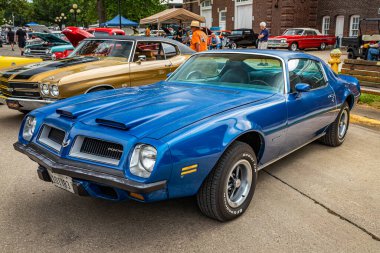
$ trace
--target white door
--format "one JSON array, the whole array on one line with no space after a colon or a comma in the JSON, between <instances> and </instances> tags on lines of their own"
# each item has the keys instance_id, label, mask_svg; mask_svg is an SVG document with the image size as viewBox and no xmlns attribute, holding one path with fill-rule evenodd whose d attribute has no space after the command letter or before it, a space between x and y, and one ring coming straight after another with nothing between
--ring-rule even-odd
<instances>
[{"instance_id":1,"label":"white door","mask_svg":"<svg viewBox=\"0 0 380 253\"><path fill-rule=\"evenodd\" d=\"M252 1L235 1L235 29L242 28L246 28L251 29L252 27L252 20L253 10Z\"/></svg>"},{"instance_id":2,"label":"white door","mask_svg":"<svg viewBox=\"0 0 380 253\"><path fill-rule=\"evenodd\" d=\"M336 26L335 35L340 37L341 38L343 37L344 33L344 16L337 16L336 21Z\"/></svg>"},{"instance_id":3,"label":"white door","mask_svg":"<svg viewBox=\"0 0 380 253\"><path fill-rule=\"evenodd\" d=\"M205 21L205 26L209 28L212 26L212 10L209 8L205 9L201 9L201 16L205 17L206 23Z\"/></svg>"}]
</instances>

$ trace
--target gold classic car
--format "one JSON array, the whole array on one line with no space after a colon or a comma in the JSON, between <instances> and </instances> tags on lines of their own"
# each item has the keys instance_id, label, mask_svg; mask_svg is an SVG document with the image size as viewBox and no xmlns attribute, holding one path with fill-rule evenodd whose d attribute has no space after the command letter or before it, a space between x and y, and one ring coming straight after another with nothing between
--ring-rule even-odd
<instances>
[{"instance_id":1,"label":"gold classic car","mask_svg":"<svg viewBox=\"0 0 380 253\"><path fill-rule=\"evenodd\" d=\"M144 85L163 80L190 56L194 52L186 46L173 40L168 39L125 36L112 37L108 36L85 39L72 53L68 58L52 62L44 62L11 69L0 74L0 91L3 96L7 97L6 102L9 108L18 110L22 112L26 112L68 97L95 91L125 87Z\"/></svg>"},{"instance_id":2,"label":"gold classic car","mask_svg":"<svg viewBox=\"0 0 380 253\"><path fill-rule=\"evenodd\" d=\"M42 59L38 58L17 57L7 56L0 56L0 69L9 68L9 67L25 65L42 61Z\"/></svg>"}]
</instances>

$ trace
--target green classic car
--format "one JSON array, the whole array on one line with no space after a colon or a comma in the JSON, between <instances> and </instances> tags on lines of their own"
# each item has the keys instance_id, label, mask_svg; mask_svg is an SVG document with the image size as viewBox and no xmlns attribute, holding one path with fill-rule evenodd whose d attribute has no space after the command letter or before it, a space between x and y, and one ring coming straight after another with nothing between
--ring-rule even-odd
<instances>
[{"instance_id":1,"label":"green classic car","mask_svg":"<svg viewBox=\"0 0 380 253\"><path fill-rule=\"evenodd\" d=\"M67 40L66 40L61 37L57 36L52 33L32 33L32 37L38 38L28 43L25 49L25 57L34 57L41 58L45 60L53 60L57 59L64 58L71 52L74 50L74 46Z\"/></svg>"}]
</instances>

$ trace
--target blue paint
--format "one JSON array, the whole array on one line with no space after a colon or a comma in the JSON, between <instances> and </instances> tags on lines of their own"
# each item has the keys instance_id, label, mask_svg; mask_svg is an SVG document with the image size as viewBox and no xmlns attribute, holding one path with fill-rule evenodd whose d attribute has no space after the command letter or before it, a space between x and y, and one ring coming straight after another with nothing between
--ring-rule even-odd
<instances>
[{"instance_id":1,"label":"blue paint","mask_svg":"<svg viewBox=\"0 0 380 253\"><path fill-rule=\"evenodd\" d=\"M77 96L37 109L29 114L37 118L37 128L31 142L65 159L78 161L105 167L111 171L122 171L125 177L138 182L149 183L167 180L167 188L143 196L147 202L194 195L228 146L235 140L246 133L255 132L260 135L262 145L258 157L261 166L308 142L325 131L338 115L342 103L352 98L353 105L360 97L360 86L356 78L334 74L327 65L318 58L306 54L267 50L227 50L223 53L258 53L279 58L285 63L286 90L290 90L288 67L287 63L290 59L303 58L315 60L321 63L328 81L325 87L304 92L286 93L267 90L236 88L224 86L216 87L212 85L192 83L166 81L146 86L104 91ZM123 144L124 152L120 164L116 166L70 157L69 152L76 137L81 135ZM133 149L139 143L144 143L154 146L157 150L157 161L153 172L149 178L142 178L132 175L129 170L129 164ZM66 131L71 144L60 152L52 150L37 141L36 137L40 132L42 124L48 124ZM97 192L94 183L80 180L91 196L110 199ZM198 163L198 171L181 177L181 168ZM128 193L119 189L114 190L119 194L115 201L128 199ZM21 143L27 144L20 131L19 139ZM72 116L71 118L58 114L57 110Z\"/></svg>"}]
</instances>

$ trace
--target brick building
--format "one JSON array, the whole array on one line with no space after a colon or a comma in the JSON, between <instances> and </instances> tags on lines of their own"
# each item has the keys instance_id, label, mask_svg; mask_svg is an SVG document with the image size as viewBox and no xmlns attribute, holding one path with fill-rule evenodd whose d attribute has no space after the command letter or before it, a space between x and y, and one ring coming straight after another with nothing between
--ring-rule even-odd
<instances>
[{"instance_id":1,"label":"brick building","mask_svg":"<svg viewBox=\"0 0 380 253\"><path fill-rule=\"evenodd\" d=\"M358 24L359 18L372 17L380 17L380 0L184 0L184 8L201 15L206 18L206 27L216 26L230 30L237 28L253 28L257 31L261 20L267 23L272 35L280 35L286 28L295 27L306 27L317 28L323 33L346 37L351 36L356 36L358 32Z\"/></svg>"}]
</instances>

